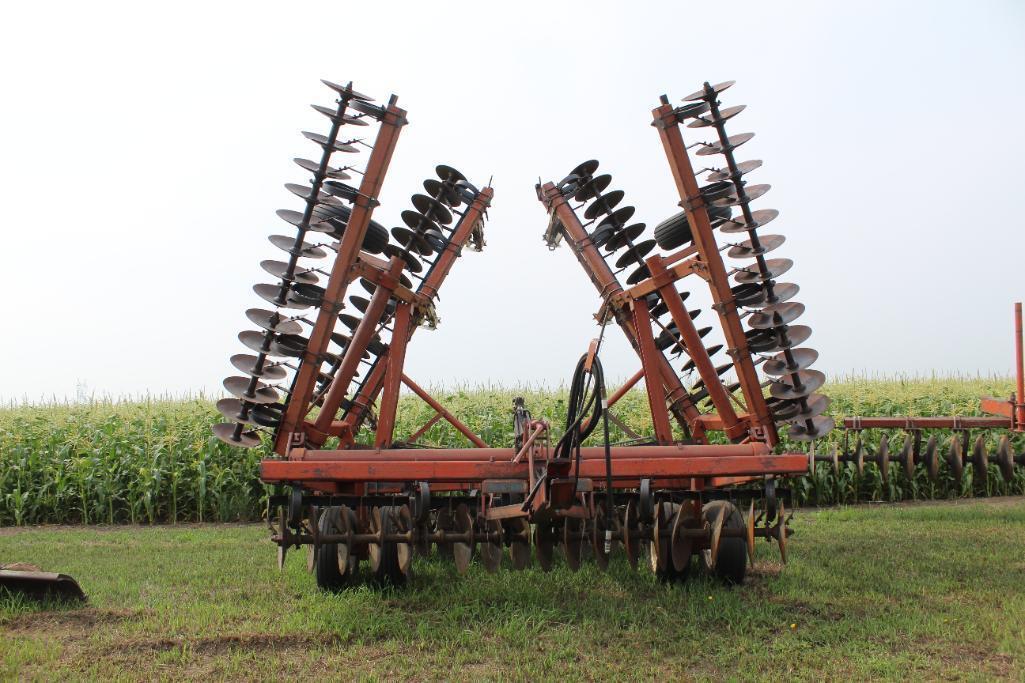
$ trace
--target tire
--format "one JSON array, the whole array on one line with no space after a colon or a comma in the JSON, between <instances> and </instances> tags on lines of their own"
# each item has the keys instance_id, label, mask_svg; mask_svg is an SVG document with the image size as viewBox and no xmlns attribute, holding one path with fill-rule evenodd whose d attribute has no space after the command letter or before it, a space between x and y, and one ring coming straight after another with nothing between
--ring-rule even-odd
<instances>
[{"instance_id":1,"label":"tire","mask_svg":"<svg viewBox=\"0 0 1025 683\"><path fill-rule=\"evenodd\" d=\"M355 573L355 566L354 555L350 556L349 562L343 571L339 564L338 549L337 544L323 544L315 554L314 563L314 571L318 587L324 590L337 591L349 585ZM340 507L327 507L323 512L318 523L318 529L321 534L335 533L340 527Z\"/></svg>"},{"instance_id":2,"label":"tire","mask_svg":"<svg viewBox=\"0 0 1025 683\"><path fill-rule=\"evenodd\" d=\"M347 206L320 205L314 211L314 217L323 220L329 220L336 230L331 235L340 240L351 214L351 208ZM370 220L361 248L371 254L378 254L382 253L389 240L389 234L386 228L375 221Z\"/></svg>"},{"instance_id":3,"label":"tire","mask_svg":"<svg viewBox=\"0 0 1025 683\"><path fill-rule=\"evenodd\" d=\"M747 565L747 546L743 537L721 537L718 559L714 568L710 566L711 555L710 550L704 550L699 554L701 565L704 571L715 576L728 585L741 584L745 578ZM723 529L746 529L743 517L739 510L731 502L719 500L708 503L702 507L702 514L706 521L713 524L720 515L726 515L723 524Z\"/></svg>"},{"instance_id":4,"label":"tire","mask_svg":"<svg viewBox=\"0 0 1025 683\"><path fill-rule=\"evenodd\" d=\"M659 247L665 250L671 250L693 241L693 235L686 217L686 212L680 212L658 224L654 230L654 237ZM732 211L730 207L710 207L708 210L709 218L713 227L717 226L721 221L731 217Z\"/></svg>"},{"instance_id":5,"label":"tire","mask_svg":"<svg viewBox=\"0 0 1025 683\"><path fill-rule=\"evenodd\" d=\"M665 250L675 249L693 240L693 236L686 217L686 212L681 212L659 223L654 230L654 237L659 247Z\"/></svg>"}]
</instances>

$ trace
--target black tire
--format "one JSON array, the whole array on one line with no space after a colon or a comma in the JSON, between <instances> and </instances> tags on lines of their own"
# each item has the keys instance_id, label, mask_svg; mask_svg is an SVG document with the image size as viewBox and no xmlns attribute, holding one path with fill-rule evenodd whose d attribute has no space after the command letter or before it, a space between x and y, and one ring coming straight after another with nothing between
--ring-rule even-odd
<instances>
[{"instance_id":1,"label":"black tire","mask_svg":"<svg viewBox=\"0 0 1025 683\"><path fill-rule=\"evenodd\" d=\"M680 212L658 224L654 230L654 237L659 247L665 250L671 250L693 241L693 235L684 211ZM722 221L731 218L732 212L731 207L709 207L708 212L713 229Z\"/></svg>"},{"instance_id":2,"label":"black tire","mask_svg":"<svg viewBox=\"0 0 1025 683\"><path fill-rule=\"evenodd\" d=\"M331 235L339 240L351 215L351 210L348 206L320 205L314 209L314 217L323 220L330 220L332 225L337 229ZM375 221L370 220L361 248L369 253L376 254L382 253L389 240L388 230Z\"/></svg>"},{"instance_id":3,"label":"black tire","mask_svg":"<svg viewBox=\"0 0 1025 683\"><path fill-rule=\"evenodd\" d=\"M393 542L386 542L382 545L380 562L373 574L374 581L382 585L389 585L400 587L406 583L406 575L400 570L397 544ZM398 514L399 507L382 506L381 511L381 521L385 535L393 532L392 514Z\"/></svg>"},{"instance_id":4,"label":"black tire","mask_svg":"<svg viewBox=\"0 0 1025 683\"><path fill-rule=\"evenodd\" d=\"M314 565L314 571L318 587L324 590L337 591L345 587L349 584L354 573L349 566L344 572L339 568L337 544L323 544L315 554ZM328 507L322 512L318 524L318 529L321 534L335 533L340 527L340 507Z\"/></svg>"},{"instance_id":5,"label":"black tire","mask_svg":"<svg viewBox=\"0 0 1025 683\"><path fill-rule=\"evenodd\" d=\"M675 249L693 240L693 236L685 212L680 212L658 224L654 230L654 237L659 247L665 250Z\"/></svg>"},{"instance_id":6,"label":"black tire","mask_svg":"<svg viewBox=\"0 0 1025 683\"><path fill-rule=\"evenodd\" d=\"M702 569L728 584L741 584L745 578L747 565L747 546L743 537L723 537L720 541L719 555L714 569L710 565L711 554L709 550L703 550L699 555ZM735 505L728 501L719 500L708 503L702 507L703 518L713 524L720 515L726 515L723 524L723 529L738 529L742 530L746 528L743 517Z\"/></svg>"},{"instance_id":7,"label":"black tire","mask_svg":"<svg viewBox=\"0 0 1025 683\"><path fill-rule=\"evenodd\" d=\"M389 241L389 234L386 228L371 220L362 244L362 249L372 254L381 254Z\"/></svg>"}]
</instances>

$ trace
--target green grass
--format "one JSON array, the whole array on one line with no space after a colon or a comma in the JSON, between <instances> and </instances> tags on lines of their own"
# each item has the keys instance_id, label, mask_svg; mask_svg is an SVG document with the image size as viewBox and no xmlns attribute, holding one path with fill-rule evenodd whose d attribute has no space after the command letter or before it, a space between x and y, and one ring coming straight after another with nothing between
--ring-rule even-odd
<instances>
[{"instance_id":1,"label":"green grass","mask_svg":"<svg viewBox=\"0 0 1025 683\"><path fill-rule=\"evenodd\" d=\"M9 529L0 533L0 557L73 573L90 596L89 606L78 609L39 608L9 600L0 603L0 679L286 678L657 680L901 680L1021 680L1025 675L1025 498L825 509L796 516L788 566L781 570L774 547L759 543L756 568L742 587L728 588L702 577L678 587L663 586L645 569L633 573L620 554L606 574L589 563L577 574L561 566L548 575L535 569L488 574L476 563L462 579L448 563L417 560L411 585L405 590L358 588L338 595L318 592L300 554L290 556L284 573L277 572L266 530L256 525L187 525L175 527L76 527Z\"/></svg>"},{"instance_id":2,"label":"green grass","mask_svg":"<svg viewBox=\"0 0 1025 683\"><path fill-rule=\"evenodd\" d=\"M265 446L254 450L232 449L213 438L208 427L222 419L209 400L193 399L15 406L0 410L0 525L47 523L146 523L190 521L229 521L258 519L265 508L266 488L257 479L257 462L268 453ZM1008 396L1012 381L1000 378L900 379L877 380L852 378L825 385L833 415L976 415L980 395ZM963 497L978 493L1001 495L1025 493L1025 473L1020 470L1014 481L1005 484L994 466L985 487L972 481L970 467L962 481L956 482L946 473L938 486L929 482L922 471L910 482L897 472L885 486L871 465L865 477L855 478L851 465L837 478L826 467L794 484L798 501L817 503ZM517 390L482 387L436 390L436 397L489 444L510 447L513 441L511 415L512 397L522 395L535 416L547 418L558 430L565 423L565 390ZM614 409L630 428L642 434L652 431L644 394L633 390ZM431 408L412 395L401 398L396 435L406 437L433 416ZM443 421L431 429L421 441L439 445L465 445L464 439ZM868 432L865 438L874 445L880 435ZM617 429L613 429L613 441L627 438ZM1019 439L1018 452L1025 447Z\"/></svg>"}]
</instances>

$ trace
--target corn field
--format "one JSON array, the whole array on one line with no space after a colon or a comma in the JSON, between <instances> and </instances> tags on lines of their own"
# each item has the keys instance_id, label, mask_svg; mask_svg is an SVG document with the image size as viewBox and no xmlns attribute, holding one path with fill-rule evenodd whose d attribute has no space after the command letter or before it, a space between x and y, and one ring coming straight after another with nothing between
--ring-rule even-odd
<instances>
[{"instance_id":1,"label":"corn field","mask_svg":"<svg viewBox=\"0 0 1025 683\"><path fill-rule=\"evenodd\" d=\"M22 405L0 409L0 526L51 523L149 524L194 521L231 521L260 519L270 490L257 479L258 461L269 453L266 447L249 450L229 448L210 435L209 425L221 420L211 401L200 398L183 400L98 401L81 404ZM910 481L895 467L885 485L873 463L858 477L853 464L843 462L837 475L827 463L819 463L814 472L792 484L796 504L824 505L869 500L889 501L1025 493L1025 472L1019 467L1012 482L1004 482L994 464L984 486L973 481L970 466L958 482L942 466L940 482L932 483L920 466ZM1011 390L1010 379L874 379L850 378L825 385L833 415L976 415L980 395L1007 396ZM558 428L564 420L565 390L515 390L491 387L438 390L435 395L489 444L512 446L512 397L523 396L536 417L544 417ZM631 391L613 410L633 430L642 434L650 431L646 399L641 391ZM432 417L432 409L408 394L401 399L395 437L402 439ZM439 422L420 441L437 445L457 446L464 443L460 434ZM862 436L873 451L880 435L868 430ZM842 445L843 433L837 429L830 440ZM626 440L624 433L613 429L613 440ZM1020 437L1014 445L1018 453L1025 447Z\"/></svg>"}]
</instances>

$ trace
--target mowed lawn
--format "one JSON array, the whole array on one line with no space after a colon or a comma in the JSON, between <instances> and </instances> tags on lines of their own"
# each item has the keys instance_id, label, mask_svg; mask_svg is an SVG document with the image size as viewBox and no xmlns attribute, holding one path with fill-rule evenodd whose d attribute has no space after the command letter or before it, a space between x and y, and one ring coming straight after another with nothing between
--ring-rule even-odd
<instances>
[{"instance_id":1,"label":"mowed lawn","mask_svg":"<svg viewBox=\"0 0 1025 683\"><path fill-rule=\"evenodd\" d=\"M279 574L265 528L254 525L193 525L158 527L0 529L0 562L22 561L75 575L91 598L84 609L37 609L7 599L0 607L0 678L63 679L243 678L400 679L736 679L811 680L918 679L976 680L1025 678L1025 498L1006 498L938 503L868 506L800 512L794 518L788 565L781 567L775 547L759 542L756 567L742 587L728 588L702 577L675 588L659 584L648 570L632 572L621 554L607 574L590 564L577 574L567 570L487 573L476 564L465 578L444 562L417 560L412 586L400 591L360 587L334 596L317 590L301 553L290 555L285 572Z\"/></svg>"}]
</instances>

